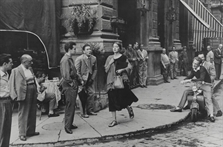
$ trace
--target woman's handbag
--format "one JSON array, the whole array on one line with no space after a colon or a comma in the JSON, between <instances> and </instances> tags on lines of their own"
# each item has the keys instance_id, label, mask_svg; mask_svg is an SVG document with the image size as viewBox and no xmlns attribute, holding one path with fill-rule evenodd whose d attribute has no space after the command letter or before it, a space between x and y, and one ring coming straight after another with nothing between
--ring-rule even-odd
<instances>
[{"instance_id":1,"label":"woman's handbag","mask_svg":"<svg viewBox=\"0 0 223 147\"><path fill-rule=\"evenodd\" d=\"M115 89L123 89L124 87L123 81L121 76L120 75L116 75L118 76L115 76L114 84L113 84Z\"/></svg>"}]
</instances>

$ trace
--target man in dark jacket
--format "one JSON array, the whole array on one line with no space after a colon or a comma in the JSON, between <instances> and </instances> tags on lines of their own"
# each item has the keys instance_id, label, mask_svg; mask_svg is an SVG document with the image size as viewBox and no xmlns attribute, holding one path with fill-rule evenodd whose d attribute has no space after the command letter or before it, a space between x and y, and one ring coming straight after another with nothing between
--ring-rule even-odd
<instances>
[{"instance_id":1,"label":"man in dark jacket","mask_svg":"<svg viewBox=\"0 0 223 147\"><path fill-rule=\"evenodd\" d=\"M75 129L78 127L74 125L73 124L74 117L75 111L75 106L78 89L78 77L76 69L74 65L74 60L73 62L72 55L74 55L76 52L76 43L72 42L69 42L65 44L65 50L66 52L60 62L60 70L63 81L61 82L62 84L62 92L64 93L66 102L65 113L65 130L68 134L72 134L73 133L71 129Z\"/></svg>"}]
</instances>

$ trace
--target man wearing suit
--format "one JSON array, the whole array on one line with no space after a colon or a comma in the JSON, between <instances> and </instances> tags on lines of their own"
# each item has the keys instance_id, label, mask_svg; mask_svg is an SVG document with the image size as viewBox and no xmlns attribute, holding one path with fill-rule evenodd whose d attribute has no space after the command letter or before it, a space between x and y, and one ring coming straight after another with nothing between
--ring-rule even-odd
<instances>
[{"instance_id":1,"label":"man wearing suit","mask_svg":"<svg viewBox=\"0 0 223 147\"><path fill-rule=\"evenodd\" d=\"M88 115L97 115L97 114L93 112L94 104L94 98L95 94L94 85L93 85L97 72L97 61L95 56L91 55L92 50L89 44L85 44L82 48L83 50L83 54L78 57L77 58L75 61L75 66L77 70L78 75L79 75L84 82L84 86L88 95L87 102L87 115L85 114L81 115L84 117L88 117Z\"/></svg>"},{"instance_id":2,"label":"man wearing suit","mask_svg":"<svg viewBox=\"0 0 223 147\"><path fill-rule=\"evenodd\" d=\"M216 80L219 80L220 78L221 72L222 58L221 60L222 56L222 50L221 52L222 48L223 45L221 44L220 43L218 48L214 50L214 59L216 74Z\"/></svg>"},{"instance_id":3,"label":"man wearing suit","mask_svg":"<svg viewBox=\"0 0 223 147\"><path fill-rule=\"evenodd\" d=\"M147 82L146 84L147 80L147 66L148 54L146 50L142 48L142 45L140 45L139 49L137 51L138 56L139 58L138 57L139 63L138 65L139 67L138 71L139 75L139 83L142 88L146 88L147 86Z\"/></svg>"},{"instance_id":4,"label":"man wearing suit","mask_svg":"<svg viewBox=\"0 0 223 147\"><path fill-rule=\"evenodd\" d=\"M9 75L7 72L7 71L12 69L12 67L13 63L11 58L10 55L6 54L0 54L0 147L9 147L10 137L11 131L12 113L12 107L11 100L9 92L9 88L8 83Z\"/></svg>"},{"instance_id":5,"label":"man wearing suit","mask_svg":"<svg viewBox=\"0 0 223 147\"><path fill-rule=\"evenodd\" d=\"M33 72L31 66L33 62L32 61L32 57L27 54L23 54L21 58L21 65L20 65L16 68L12 70L11 75L9 80L10 90L10 94L11 98L17 100L19 105L18 110L19 136L20 140L25 141L26 141L28 135L29 136L39 135L39 132L35 132L36 126L36 107L37 93L37 89L35 81Z\"/></svg>"},{"instance_id":6,"label":"man wearing suit","mask_svg":"<svg viewBox=\"0 0 223 147\"><path fill-rule=\"evenodd\" d=\"M67 42L64 48L66 52L60 62L60 70L62 78L62 83L61 81L62 87L62 93L64 93L66 102L65 113L65 129L66 133L71 134L74 132L70 129L75 129L78 127L74 125L73 124L74 116L75 112L75 108L77 95L78 89L78 78L79 80L77 73L72 57L76 52L76 43L72 42Z\"/></svg>"},{"instance_id":7,"label":"man wearing suit","mask_svg":"<svg viewBox=\"0 0 223 147\"><path fill-rule=\"evenodd\" d=\"M170 71L171 79L178 79L176 78L177 76L177 70L178 56L178 52L176 51L176 47L174 46L173 45L172 50L169 54L170 64Z\"/></svg>"},{"instance_id":8,"label":"man wearing suit","mask_svg":"<svg viewBox=\"0 0 223 147\"><path fill-rule=\"evenodd\" d=\"M207 61L205 61L204 53L200 52L199 54L198 52L198 57L202 60L202 64L201 65L205 67L209 75L210 75L211 83L214 84L215 76L216 78L216 73L215 68L213 64ZM217 113L216 112L216 117L222 116L222 112L218 103L217 100L216 100L214 95L212 95L212 101L214 108L215 109ZM212 94L213 92L213 86L212 88Z\"/></svg>"}]
</instances>

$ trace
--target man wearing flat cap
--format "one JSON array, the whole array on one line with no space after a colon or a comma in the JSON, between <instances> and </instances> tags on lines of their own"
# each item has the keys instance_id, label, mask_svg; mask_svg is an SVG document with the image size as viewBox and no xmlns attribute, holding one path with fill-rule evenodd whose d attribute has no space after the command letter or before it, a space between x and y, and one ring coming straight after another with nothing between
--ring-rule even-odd
<instances>
[{"instance_id":1,"label":"man wearing flat cap","mask_svg":"<svg viewBox=\"0 0 223 147\"><path fill-rule=\"evenodd\" d=\"M35 81L33 72L31 66L33 62L32 61L32 57L27 54L23 54L21 58L21 65L12 70L11 75L9 80L10 94L11 98L16 100L17 102L18 100L18 118L19 136L20 140L25 141L26 141L28 135L29 136L39 135L39 132L35 132L36 126L36 107L37 93L37 89Z\"/></svg>"}]
</instances>

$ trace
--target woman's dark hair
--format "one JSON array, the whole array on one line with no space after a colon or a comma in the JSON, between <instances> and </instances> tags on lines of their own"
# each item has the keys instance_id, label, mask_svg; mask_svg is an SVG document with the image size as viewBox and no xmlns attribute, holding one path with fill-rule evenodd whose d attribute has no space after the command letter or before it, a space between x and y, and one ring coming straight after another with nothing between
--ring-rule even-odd
<instances>
[{"instance_id":1,"label":"woman's dark hair","mask_svg":"<svg viewBox=\"0 0 223 147\"><path fill-rule=\"evenodd\" d=\"M10 54L0 54L0 66L2 66L4 62L5 63L9 63L10 61L8 60L12 57L11 56Z\"/></svg>"},{"instance_id":2,"label":"woman's dark hair","mask_svg":"<svg viewBox=\"0 0 223 147\"><path fill-rule=\"evenodd\" d=\"M88 44L84 44L84 47L83 45L82 50L86 50L85 49L87 46L92 47Z\"/></svg>"},{"instance_id":3,"label":"woman's dark hair","mask_svg":"<svg viewBox=\"0 0 223 147\"><path fill-rule=\"evenodd\" d=\"M66 44L65 42L65 47L64 48L67 53L68 51L68 50L73 48L74 47L72 46L77 44L74 42L67 42Z\"/></svg>"},{"instance_id":4,"label":"woman's dark hair","mask_svg":"<svg viewBox=\"0 0 223 147\"><path fill-rule=\"evenodd\" d=\"M118 45L120 50L122 50L122 46L120 42L116 42L113 44L117 44Z\"/></svg>"}]
</instances>

